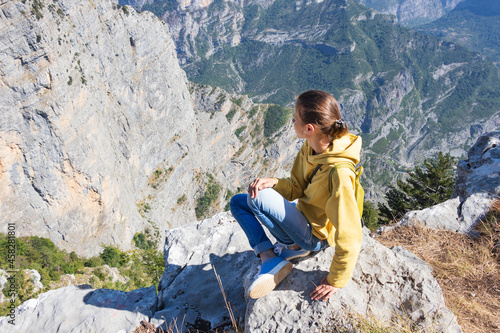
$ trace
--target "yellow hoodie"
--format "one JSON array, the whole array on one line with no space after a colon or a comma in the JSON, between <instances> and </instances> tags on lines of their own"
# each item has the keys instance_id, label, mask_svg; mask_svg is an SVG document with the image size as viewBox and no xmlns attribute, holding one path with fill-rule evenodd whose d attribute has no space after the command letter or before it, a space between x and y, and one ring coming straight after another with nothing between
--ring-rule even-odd
<instances>
[{"instance_id":1,"label":"yellow hoodie","mask_svg":"<svg viewBox=\"0 0 500 333\"><path fill-rule=\"evenodd\" d=\"M333 287L343 288L351 278L361 246L362 230L358 208L354 194L355 174L348 168L339 168L332 176L332 193L328 188L328 179L331 168L335 164L348 162L355 165L359 162L361 146L361 137L349 134L333 141L323 154L313 155L313 151L307 139L295 159L290 178L284 179L279 179L274 189L289 201L298 199L297 207L307 219L312 227L312 233L320 239L327 239L329 245L335 247L335 254L331 263L328 281ZM323 165L314 176L310 185L309 180L318 163Z\"/></svg>"}]
</instances>

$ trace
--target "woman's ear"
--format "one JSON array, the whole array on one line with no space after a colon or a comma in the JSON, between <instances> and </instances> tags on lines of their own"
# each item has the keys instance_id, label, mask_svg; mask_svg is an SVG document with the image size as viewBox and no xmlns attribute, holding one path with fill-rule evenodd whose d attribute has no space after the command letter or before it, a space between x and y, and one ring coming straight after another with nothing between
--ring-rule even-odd
<instances>
[{"instance_id":1,"label":"woman's ear","mask_svg":"<svg viewBox=\"0 0 500 333\"><path fill-rule=\"evenodd\" d=\"M312 124L307 124L306 134L308 135L312 135L315 131L316 130L314 125Z\"/></svg>"}]
</instances>

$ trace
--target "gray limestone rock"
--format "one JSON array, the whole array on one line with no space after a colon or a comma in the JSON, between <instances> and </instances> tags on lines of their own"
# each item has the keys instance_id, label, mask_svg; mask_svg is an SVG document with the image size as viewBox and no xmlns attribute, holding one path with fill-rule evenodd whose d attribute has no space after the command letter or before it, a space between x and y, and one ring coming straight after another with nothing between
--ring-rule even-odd
<instances>
[{"instance_id":1,"label":"gray limestone rock","mask_svg":"<svg viewBox=\"0 0 500 333\"><path fill-rule=\"evenodd\" d=\"M42 283L41 282L41 276L39 272L33 269L28 269L24 270L24 272L25 277L26 276L33 286L33 292L35 293L40 290L44 287Z\"/></svg>"},{"instance_id":2,"label":"gray limestone rock","mask_svg":"<svg viewBox=\"0 0 500 333\"><path fill-rule=\"evenodd\" d=\"M493 198L490 194L486 193L475 193L470 196L463 202L459 208L460 210L460 216L459 220L460 226L459 232L467 233L473 236L474 235L473 228L477 223L481 221L490 210L493 202Z\"/></svg>"},{"instance_id":3,"label":"gray limestone rock","mask_svg":"<svg viewBox=\"0 0 500 333\"><path fill-rule=\"evenodd\" d=\"M400 24L408 26L415 26L434 21L453 9L459 3L464 0L407 0L391 1L369 0L357 0L361 3L366 6L381 12L394 15L396 16Z\"/></svg>"},{"instance_id":4,"label":"gray limestone rock","mask_svg":"<svg viewBox=\"0 0 500 333\"><path fill-rule=\"evenodd\" d=\"M214 273L214 266L221 278L228 302L238 322L245 318L245 332L314 332L333 324L350 324L344 313L349 312L366 316L371 313L381 319L389 319L392 313L406 316L420 325L433 324L437 331L462 332L453 314L446 308L440 287L432 275L428 265L403 248L388 249L371 238L365 230L362 250L351 282L327 303L310 301L309 295L314 287L328 271L334 251L330 248L299 262L291 273L275 291L258 300L245 300L245 290L256 273L259 262L254 255L242 230L229 213L222 213L202 222L167 231L165 254L166 267L159 286L159 310L151 321L155 324L180 330L190 328L204 329L230 326L230 317Z\"/></svg>"},{"instance_id":5,"label":"gray limestone rock","mask_svg":"<svg viewBox=\"0 0 500 333\"><path fill-rule=\"evenodd\" d=\"M143 288L128 292L104 289L93 290L88 284L83 286L71 286L49 291L40 295L37 299L28 300L16 309L15 318L15 326L9 323L10 317L0 317L0 332L18 333L31 332L80 332L84 333L119 332L132 332L142 320L148 321L156 309L156 287Z\"/></svg>"},{"instance_id":6,"label":"gray limestone rock","mask_svg":"<svg viewBox=\"0 0 500 333\"><path fill-rule=\"evenodd\" d=\"M460 224L459 213L458 213L460 202L459 198L454 198L434 206L418 211L411 211L405 214L399 223L401 225L405 226L418 224L420 223L431 228L448 230L453 231L458 231L461 229Z\"/></svg>"},{"instance_id":7,"label":"gray limestone rock","mask_svg":"<svg viewBox=\"0 0 500 333\"><path fill-rule=\"evenodd\" d=\"M0 270L0 303L3 303L5 300L5 296L3 292L3 290L6 285L7 284L9 275L8 276L7 272L1 269Z\"/></svg>"}]
</instances>

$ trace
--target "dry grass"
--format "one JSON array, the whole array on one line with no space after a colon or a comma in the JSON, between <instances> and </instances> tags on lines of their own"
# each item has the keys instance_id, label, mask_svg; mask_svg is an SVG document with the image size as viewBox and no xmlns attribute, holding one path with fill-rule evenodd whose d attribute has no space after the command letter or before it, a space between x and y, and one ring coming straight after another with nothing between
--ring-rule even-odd
<instances>
[{"instance_id":1,"label":"dry grass","mask_svg":"<svg viewBox=\"0 0 500 333\"><path fill-rule=\"evenodd\" d=\"M484 220L475 228L481 235L474 239L466 235L447 231L441 231L420 226L400 227L395 231L389 231L376 238L380 242L389 247L402 245L433 267L433 273L441 287L448 308L454 312L464 332L500 332L500 258L498 246L500 239L500 199L494 203L491 211Z\"/></svg>"},{"instance_id":2,"label":"dry grass","mask_svg":"<svg viewBox=\"0 0 500 333\"><path fill-rule=\"evenodd\" d=\"M157 329L154 324L148 322L144 320L140 322L140 325L132 332L135 333L156 333L157 331Z\"/></svg>"}]
</instances>

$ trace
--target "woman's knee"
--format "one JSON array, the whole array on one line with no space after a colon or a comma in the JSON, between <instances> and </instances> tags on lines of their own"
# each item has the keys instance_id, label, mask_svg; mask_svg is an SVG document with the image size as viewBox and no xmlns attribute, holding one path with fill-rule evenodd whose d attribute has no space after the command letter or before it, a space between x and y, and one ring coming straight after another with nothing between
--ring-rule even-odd
<instances>
[{"instance_id":1,"label":"woman's knee","mask_svg":"<svg viewBox=\"0 0 500 333\"><path fill-rule=\"evenodd\" d=\"M248 208L247 199L248 194L235 194L230 200L229 206L232 213L234 213L235 210Z\"/></svg>"},{"instance_id":2,"label":"woman's knee","mask_svg":"<svg viewBox=\"0 0 500 333\"><path fill-rule=\"evenodd\" d=\"M277 199L282 200L282 199L281 195L271 188L267 188L262 190L258 191L257 197L253 198L252 199L250 195L247 196L247 205L255 209L261 207L265 204L272 202Z\"/></svg>"}]
</instances>

